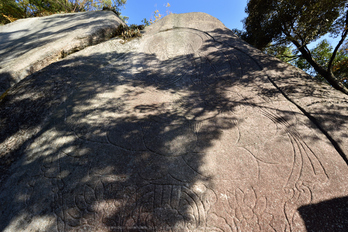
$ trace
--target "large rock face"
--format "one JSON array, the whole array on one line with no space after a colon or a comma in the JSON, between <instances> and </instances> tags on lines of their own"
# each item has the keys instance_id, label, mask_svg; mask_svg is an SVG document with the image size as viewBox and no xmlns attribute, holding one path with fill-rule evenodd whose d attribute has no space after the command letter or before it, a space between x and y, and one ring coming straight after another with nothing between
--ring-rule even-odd
<instances>
[{"instance_id":1,"label":"large rock face","mask_svg":"<svg viewBox=\"0 0 348 232\"><path fill-rule=\"evenodd\" d=\"M19 20L9 24L0 27L0 94L10 87L24 78L28 75L35 72L60 59L70 53L84 48L91 45L99 43L108 39L115 35L115 30L119 25L123 23L112 11L99 11L95 12L64 14L58 14L46 17L39 17Z\"/></svg>"},{"instance_id":2,"label":"large rock face","mask_svg":"<svg viewBox=\"0 0 348 232\"><path fill-rule=\"evenodd\" d=\"M263 54L243 42L214 17L202 13L169 15L146 29L143 37L121 44L119 39L113 39L73 54L28 77L10 89L0 103L1 131L1 153L0 231L6 231L261 231L346 231L348 227L347 208L348 201L347 132L347 114L348 98L330 87L316 82L299 70Z\"/></svg>"}]
</instances>

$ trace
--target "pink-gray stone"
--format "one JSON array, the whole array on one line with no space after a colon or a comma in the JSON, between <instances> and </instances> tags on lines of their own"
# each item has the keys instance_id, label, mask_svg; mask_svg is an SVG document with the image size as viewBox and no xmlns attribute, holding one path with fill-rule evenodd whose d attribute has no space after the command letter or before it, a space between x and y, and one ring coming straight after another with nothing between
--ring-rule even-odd
<instances>
[{"instance_id":1,"label":"pink-gray stone","mask_svg":"<svg viewBox=\"0 0 348 232\"><path fill-rule=\"evenodd\" d=\"M324 84L318 83L303 72L264 54L243 42L214 17L202 12L168 16L148 27L142 37L123 44L118 38L84 49L31 75L11 88L0 102L0 166L0 230L5 231L315 231L347 231L348 226L347 107L347 96Z\"/></svg>"}]
</instances>

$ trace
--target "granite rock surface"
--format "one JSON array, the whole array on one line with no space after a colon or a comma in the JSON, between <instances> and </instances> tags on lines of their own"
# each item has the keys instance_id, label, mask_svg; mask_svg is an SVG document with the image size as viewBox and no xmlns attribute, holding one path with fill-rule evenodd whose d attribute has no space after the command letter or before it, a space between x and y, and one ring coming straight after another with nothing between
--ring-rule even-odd
<instances>
[{"instance_id":1,"label":"granite rock surface","mask_svg":"<svg viewBox=\"0 0 348 232\"><path fill-rule=\"evenodd\" d=\"M348 97L327 85L319 83L305 73L274 58L265 55L242 41L214 17L201 12L167 16L147 28L142 37L125 43L115 38L75 53L28 76L10 89L0 103L0 231L348 231L348 173L347 158L348 150L347 121Z\"/></svg>"},{"instance_id":2,"label":"granite rock surface","mask_svg":"<svg viewBox=\"0 0 348 232\"><path fill-rule=\"evenodd\" d=\"M11 86L18 82L30 74L34 73L52 63L57 61L71 53L82 49L88 46L96 44L109 39L115 35L115 31L118 26L124 22L111 11L95 11L93 12L63 14L57 14L45 17L37 17L25 19L21 19L9 24L0 27L0 95Z\"/></svg>"}]
</instances>

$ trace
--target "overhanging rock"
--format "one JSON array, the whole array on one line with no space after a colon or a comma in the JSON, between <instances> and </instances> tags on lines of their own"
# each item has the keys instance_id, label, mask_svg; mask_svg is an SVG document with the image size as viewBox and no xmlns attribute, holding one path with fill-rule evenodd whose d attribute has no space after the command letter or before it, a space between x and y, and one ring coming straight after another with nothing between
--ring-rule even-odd
<instances>
[{"instance_id":1,"label":"overhanging rock","mask_svg":"<svg viewBox=\"0 0 348 232\"><path fill-rule=\"evenodd\" d=\"M204 13L169 15L147 28L142 38L122 44L118 38L85 49L49 66L25 79L10 89L0 103L1 130L0 139L1 182L0 203L0 230L9 231L98 231L319 231L345 231L348 226L347 209L348 195L347 138L347 97L328 86L318 83L301 71L261 53L240 40L218 20ZM341 127L337 127L337 119L342 121Z\"/></svg>"},{"instance_id":2,"label":"overhanging rock","mask_svg":"<svg viewBox=\"0 0 348 232\"><path fill-rule=\"evenodd\" d=\"M25 19L21 19L9 24L0 27L0 94L14 84L18 82L28 75L37 71L73 52L80 50L88 46L96 44L109 39L115 35L116 28L124 22L111 11L96 11L91 12L64 14L58 14L45 17L40 17Z\"/></svg>"}]
</instances>

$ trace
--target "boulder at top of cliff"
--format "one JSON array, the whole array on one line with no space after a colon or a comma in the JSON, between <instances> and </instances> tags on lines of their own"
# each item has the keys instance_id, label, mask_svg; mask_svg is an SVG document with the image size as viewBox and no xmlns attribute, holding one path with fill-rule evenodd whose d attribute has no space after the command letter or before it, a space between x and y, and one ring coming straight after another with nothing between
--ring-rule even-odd
<instances>
[{"instance_id":1,"label":"boulder at top of cliff","mask_svg":"<svg viewBox=\"0 0 348 232\"><path fill-rule=\"evenodd\" d=\"M168 16L148 27L142 37L125 42L115 38L75 53L29 76L12 87L0 101L0 230L5 231L318 231L345 231L348 227L347 197L348 193L347 140L347 97L329 86L318 82L300 70L261 53L238 38L217 19L204 13L189 13Z\"/></svg>"},{"instance_id":2,"label":"boulder at top of cliff","mask_svg":"<svg viewBox=\"0 0 348 232\"><path fill-rule=\"evenodd\" d=\"M57 14L45 17L38 17L18 20L14 22L0 27L0 93L4 92L8 88L30 74L33 73L71 53L82 49L87 46L99 43L108 39L114 36L116 28L124 22L111 11L95 11L93 12L63 14Z\"/></svg>"}]
</instances>

